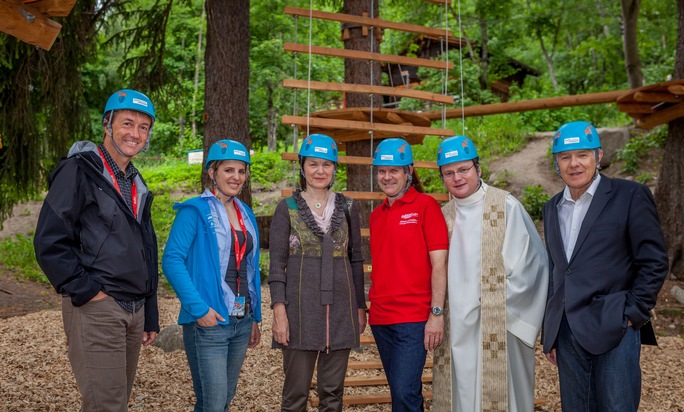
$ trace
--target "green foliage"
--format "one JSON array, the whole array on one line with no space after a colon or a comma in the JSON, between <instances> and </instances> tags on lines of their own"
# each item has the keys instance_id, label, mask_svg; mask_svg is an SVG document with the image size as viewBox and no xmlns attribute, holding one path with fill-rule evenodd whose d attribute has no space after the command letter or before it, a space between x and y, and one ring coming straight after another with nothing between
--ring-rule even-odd
<instances>
[{"instance_id":1,"label":"green foliage","mask_svg":"<svg viewBox=\"0 0 684 412\"><path fill-rule=\"evenodd\" d=\"M136 166L140 171L151 191L156 194L166 192L175 192L179 191L198 194L202 192L201 183L202 164L189 164L183 160L167 160L163 161L147 160L142 156L135 161Z\"/></svg>"},{"instance_id":2,"label":"green foliage","mask_svg":"<svg viewBox=\"0 0 684 412\"><path fill-rule=\"evenodd\" d=\"M268 278L270 267L270 255L268 250L261 250L260 253L259 268L260 266L260 279L263 285L266 283Z\"/></svg>"},{"instance_id":3,"label":"green foliage","mask_svg":"<svg viewBox=\"0 0 684 412\"><path fill-rule=\"evenodd\" d=\"M290 165L286 162L281 160L280 153L264 150L256 152L252 155L252 162L250 166L250 176L251 182L254 188L259 188L270 189L285 179L290 172Z\"/></svg>"},{"instance_id":4,"label":"green foliage","mask_svg":"<svg viewBox=\"0 0 684 412\"><path fill-rule=\"evenodd\" d=\"M632 174L637 172L639 168L641 158L650 150L656 148L663 148L667 134L667 127L663 126L658 128L653 132L632 137L628 143L618 151L617 158L624 161L622 168L624 172Z\"/></svg>"},{"instance_id":5,"label":"green foliage","mask_svg":"<svg viewBox=\"0 0 684 412\"><path fill-rule=\"evenodd\" d=\"M36 260L33 245L33 235L27 236L18 234L13 237L8 237L0 240L0 255L2 255L2 264L11 271L15 272L18 277L48 284L50 283L40 268Z\"/></svg>"},{"instance_id":6,"label":"green foliage","mask_svg":"<svg viewBox=\"0 0 684 412\"><path fill-rule=\"evenodd\" d=\"M523 190L521 197L521 202L530 216L531 216L533 220L538 221L542 219L542 212L544 204L550 199L549 195L545 193L543 187L540 185L527 185Z\"/></svg>"}]
</instances>

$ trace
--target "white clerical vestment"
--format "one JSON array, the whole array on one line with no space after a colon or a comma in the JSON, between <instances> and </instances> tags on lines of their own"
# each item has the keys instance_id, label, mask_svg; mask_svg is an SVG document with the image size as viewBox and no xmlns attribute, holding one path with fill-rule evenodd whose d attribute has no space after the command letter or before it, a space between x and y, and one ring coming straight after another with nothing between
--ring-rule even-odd
<instances>
[{"instance_id":1,"label":"white clerical vestment","mask_svg":"<svg viewBox=\"0 0 684 412\"><path fill-rule=\"evenodd\" d=\"M508 371L508 391L509 411L534 411L534 346L542 322L546 301L548 285L548 262L545 248L533 222L518 200L508 193L506 197L506 228L502 251L506 278L506 316ZM481 266L481 241L484 198L489 187L484 183L477 192L465 199L454 199L446 207L455 207L455 214L450 241L448 266L449 340L443 344L451 346L451 410L466 412L481 410L482 388L482 351L480 326ZM442 351L448 356L449 350Z\"/></svg>"}]
</instances>

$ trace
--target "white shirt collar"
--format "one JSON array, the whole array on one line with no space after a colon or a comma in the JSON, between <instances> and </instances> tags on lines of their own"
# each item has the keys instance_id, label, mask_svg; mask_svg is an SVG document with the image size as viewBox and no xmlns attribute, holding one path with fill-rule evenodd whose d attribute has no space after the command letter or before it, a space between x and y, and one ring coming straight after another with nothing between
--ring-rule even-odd
<instances>
[{"instance_id":1,"label":"white shirt collar","mask_svg":"<svg viewBox=\"0 0 684 412\"><path fill-rule=\"evenodd\" d=\"M599 173L587 190L579 198L583 197L588 194L593 198L598 188L599 183L601 179L601 174ZM571 196L569 187L566 185L563 192L563 197L562 202L570 202L574 203L575 201Z\"/></svg>"}]
</instances>

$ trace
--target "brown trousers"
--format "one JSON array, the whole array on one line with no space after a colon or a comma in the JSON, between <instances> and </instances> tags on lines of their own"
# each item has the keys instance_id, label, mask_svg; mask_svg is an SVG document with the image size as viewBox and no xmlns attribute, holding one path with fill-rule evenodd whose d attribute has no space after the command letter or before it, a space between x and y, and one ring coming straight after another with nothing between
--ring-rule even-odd
<instances>
[{"instance_id":1,"label":"brown trousers","mask_svg":"<svg viewBox=\"0 0 684 412\"><path fill-rule=\"evenodd\" d=\"M144 307L135 313L129 313L121 307L110 297L78 307L73 306L69 297L64 297L62 303L63 322L68 345L68 355L83 403L80 411L95 412L128 412L128 400L132 390L141 346L144 326Z\"/></svg>"},{"instance_id":2,"label":"brown trousers","mask_svg":"<svg viewBox=\"0 0 684 412\"><path fill-rule=\"evenodd\" d=\"M344 389L344 380L346 373L350 349L333 351L328 354L321 352L283 349L283 360L285 376L282 397L283 398L281 412L305 412L314 369L317 362L317 391L320 402L317 411L334 412L342 411L342 401Z\"/></svg>"}]
</instances>

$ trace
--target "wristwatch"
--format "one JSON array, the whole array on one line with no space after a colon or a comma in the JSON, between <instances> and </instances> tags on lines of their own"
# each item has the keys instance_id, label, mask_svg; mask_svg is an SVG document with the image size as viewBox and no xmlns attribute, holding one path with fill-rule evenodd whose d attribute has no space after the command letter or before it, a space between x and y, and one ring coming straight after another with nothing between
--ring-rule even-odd
<instances>
[{"instance_id":1,"label":"wristwatch","mask_svg":"<svg viewBox=\"0 0 684 412\"><path fill-rule=\"evenodd\" d=\"M440 307L431 307L431 313L436 316L441 316L443 313L443 309Z\"/></svg>"}]
</instances>

